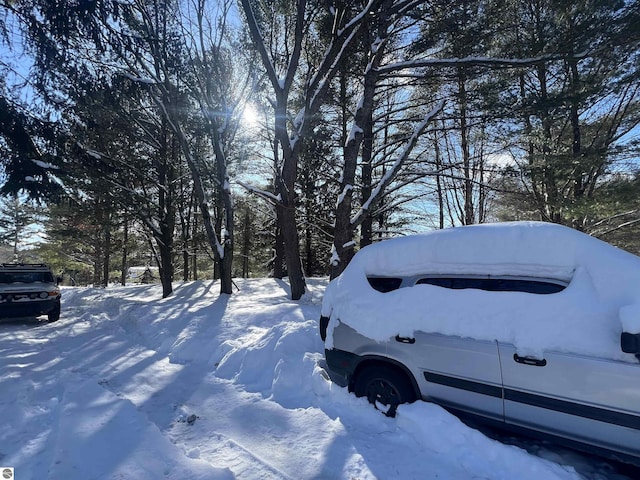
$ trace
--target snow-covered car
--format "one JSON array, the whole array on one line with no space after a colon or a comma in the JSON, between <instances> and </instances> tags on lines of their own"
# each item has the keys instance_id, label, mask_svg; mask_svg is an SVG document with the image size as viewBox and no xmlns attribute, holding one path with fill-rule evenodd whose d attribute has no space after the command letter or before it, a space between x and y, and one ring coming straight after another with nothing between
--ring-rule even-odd
<instances>
[{"instance_id":1,"label":"snow-covered car","mask_svg":"<svg viewBox=\"0 0 640 480\"><path fill-rule=\"evenodd\" d=\"M0 318L38 317L46 314L49 322L57 321L60 317L61 309L61 293L57 281L49 267L43 264L5 264L0 265Z\"/></svg>"},{"instance_id":2,"label":"snow-covered car","mask_svg":"<svg viewBox=\"0 0 640 480\"><path fill-rule=\"evenodd\" d=\"M471 415L520 431L538 434L571 445L640 465L640 258L585 234L557 225L535 222L519 222L455 228L389 240L361 249L343 273L328 285L323 302L320 332L325 344L326 361L334 381L363 396L391 417L399 404L421 399L435 402L462 416Z\"/></svg>"}]
</instances>

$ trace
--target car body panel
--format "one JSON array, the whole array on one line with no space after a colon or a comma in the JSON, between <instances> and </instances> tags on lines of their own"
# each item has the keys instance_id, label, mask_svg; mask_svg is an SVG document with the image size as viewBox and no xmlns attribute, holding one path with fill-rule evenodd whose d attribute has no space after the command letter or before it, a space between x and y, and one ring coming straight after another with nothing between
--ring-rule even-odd
<instances>
[{"instance_id":1,"label":"car body panel","mask_svg":"<svg viewBox=\"0 0 640 480\"><path fill-rule=\"evenodd\" d=\"M471 414L518 431L529 431L598 453L606 451L640 466L640 258L567 227L536 222L511 223L454 228L379 242L359 251L342 274L328 285L323 302L320 325L329 369L338 368L348 384L356 383L360 365L388 362L394 365L396 374L409 373L420 398L433 401L461 414Z\"/></svg>"},{"instance_id":2,"label":"car body panel","mask_svg":"<svg viewBox=\"0 0 640 480\"><path fill-rule=\"evenodd\" d=\"M499 343L499 349L502 367L505 401L505 422L548 432L582 442L594 443L640 457L640 364L557 352L544 352L545 365L541 366L519 363L513 359L517 352L513 345Z\"/></svg>"},{"instance_id":3,"label":"car body panel","mask_svg":"<svg viewBox=\"0 0 640 480\"><path fill-rule=\"evenodd\" d=\"M406 346L416 351L412 355L412 362L417 364L420 372L418 382L424 397L455 408L472 413L479 413L498 419L503 419L502 384L498 351L496 342L485 341L421 332L415 332L415 344Z\"/></svg>"},{"instance_id":4,"label":"car body panel","mask_svg":"<svg viewBox=\"0 0 640 480\"><path fill-rule=\"evenodd\" d=\"M339 320L329 320L335 323L332 331L333 349L326 351L328 368L339 375L338 383L345 386L351 383L361 361L388 362L401 367L409 374L422 400L432 401L461 414L469 414L525 431L536 432L581 448L593 446L598 453L608 452L619 453L622 460L640 464L640 363L630 355L623 361L556 352L545 352L541 358L519 356L516 348L512 344L417 331L410 337L396 337L384 342L373 341Z\"/></svg>"},{"instance_id":5,"label":"car body panel","mask_svg":"<svg viewBox=\"0 0 640 480\"><path fill-rule=\"evenodd\" d=\"M514 361L515 348L511 345L472 341L456 337L416 332L416 343L408 344L392 341L380 343L368 341L359 345L360 355L334 348L325 352L330 373L338 375L337 381L342 386L349 385L360 363L371 361L386 362L401 366L410 374L421 398L441 405L460 415L470 415L519 432L542 436L572 447L590 451L640 465L640 388L634 381L640 374L640 364L608 361L558 353L545 353L546 367L523 364ZM558 396L557 383L566 385L565 396ZM505 379L497 381L494 361L498 363L497 376ZM347 342L343 347L354 347L353 342ZM423 347L426 355L416 355ZM351 328L340 324L335 329ZM346 338L339 333L336 338Z\"/></svg>"},{"instance_id":6,"label":"car body panel","mask_svg":"<svg viewBox=\"0 0 640 480\"><path fill-rule=\"evenodd\" d=\"M478 413L501 420L504 418L502 394L502 384L497 345L496 342L481 341L421 332L416 332L413 344L394 339L384 342L373 342L346 325L340 323L335 327L334 336L335 342L334 349L343 352L350 352L361 358L376 358L387 359L404 366L410 371L423 399L430 400L472 413ZM352 373L356 366L346 362L342 364L330 363L329 367L347 377Z\"/></svg>"}]
</instances>

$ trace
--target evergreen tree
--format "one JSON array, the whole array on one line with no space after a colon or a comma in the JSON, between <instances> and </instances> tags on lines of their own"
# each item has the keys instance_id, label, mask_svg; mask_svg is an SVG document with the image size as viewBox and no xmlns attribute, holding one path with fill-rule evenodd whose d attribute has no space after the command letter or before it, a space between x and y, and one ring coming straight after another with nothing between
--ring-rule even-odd
<instances>
[{"instance_id":1,"label":"evergreen tree","mask_svg":"<svg viewBox=\"0 0 640 480\"><path fill-rule=\"evenodd\" d=\"M20 262L26 261L28 256L24 251L29 249L26 244L32 243L31 248L33 248L33 240L37 237L38 231L36 227L41 222L43 213L43 208L35 204L23 200L18 197L13 196L0 199L0 243L10 246L12 251L13 261Z\"/></svg>"},{"instance_id":2,"label":"evergreen tree","mask_svg":"<svg viewBox=\"0 0 640 480\"><path fill-rule=\"evenodd\" d=\"M511 103L516 105L521 137L513 156L522 172L520 189L527 192L541 219L569 225L589 232L592 224L600 222L598 210L600 185L607 182L609 174L615 172L632 144L624 140L640 123L640 71L637 64L640 42L639 33L629 34L638 23L638 12L632 3L607 0L595 0L578 3L521 0L512 4L514 16L520 20L510 28L511 35L502 38L503 53L542 58L556 52L559 59L549 59L518 71L518 75L513 77Z\"/></svg>"}]
</instances>

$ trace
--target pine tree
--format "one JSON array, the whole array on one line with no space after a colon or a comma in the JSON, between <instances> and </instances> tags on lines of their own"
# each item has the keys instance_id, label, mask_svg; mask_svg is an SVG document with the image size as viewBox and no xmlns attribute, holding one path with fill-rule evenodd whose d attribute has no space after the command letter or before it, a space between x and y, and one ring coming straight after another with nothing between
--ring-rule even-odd
<instances>
[{"instance_id":1,"label":"pine tree","mask_svg":"<svg viewBox=\"0 0 640 480\"><path fill-rule=\"evenodd\" d=\"M34 240L38 235L37 224L41 221L43 213L42 207L24 200L19 197L8 197L4 198L0 197L0 243L10 246L12 251L13 261L20 262L26 261L29 255L27 251L34 246ZM30 242L32 247L27 246Z\"/></svg>"},{"instance_id":2,"label":"pine tree","mask_svg":"<svg viewBox=\"0 0 640 480\"><path fill-rule=\"evenodd\" d=\"M534 2L523 0L512 3L513 16L520 21L510 28L511 35L503 38L502 51L506 54L543 58L551 53L558 54L557 59L549 59L519 70L513 78L511 103L516 100L516 117L520 123L520 142L515 157L521 170L523 183L517 188L528 192L529 204L535 207L538 218L568 225L587 232L601 220L598 207L600 186L608 181L608 175L624 167L624 153L632 143L620 141L640 124L640 71L637 64L640 42L639 33L629 34L639 19L631 4L605 0L594 0L576 4L550 1Z\"/></svg>"}]
</instances>

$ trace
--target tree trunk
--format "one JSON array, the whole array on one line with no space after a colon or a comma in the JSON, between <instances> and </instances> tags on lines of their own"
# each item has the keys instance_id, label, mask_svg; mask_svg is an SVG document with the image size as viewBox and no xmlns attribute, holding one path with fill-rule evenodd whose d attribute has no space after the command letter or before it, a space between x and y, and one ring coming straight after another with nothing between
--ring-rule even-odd
<instances>
[{"instance_id":1,"label":"tree trunk","mask_svg":"<svg viewBox=\"0 0 640 480\"><path fill-rule=\"evenodd\" d=\"M192 232L192 236L193 246L192 244L193 253L192 276L194 281L198 281L198 263L197 259L198 255L198 245L196 237L198 230L198 225L197 204L194 207L194 222Z\"/></svg>"},{"instance_id":2,"label":"tree trunk","mask_svg":"<svg viewBox=\"0 0 640 480\"><path fill-rule=\"evenodd\" d=\"M21 229L20 224L20 220L18 217L19 213L17 207L17 202L16 207L14 213L15 216L14 221L15 228L14 232L13 245L13 257L15 262L19 262L19 249L18 251L19 245L20 231Z\"/></svg>"},{"instance_id":3,"label":"tree trunk","mask_svg":"<svg viewBox=\"0 0 640 480\"><path fill-rule=\"evenodd\" d=\"M470 225L475 223L474 218L473 187L471 168L470 150L468 134L469 134L467 123L467 104L466 81L466 74L465 67L459 67L458 72L458 98L460 109L460 118L461 146L463 158L464 184L464 216L463 221L464 225Z\"/></svg>"},{"instance_id":4,"label":"tree trunk","mask_svg":"<svg viewBox=\"0 0 640 480\"><path fill-rule=\"evenodd\" d=\"M242 248L241 252L242 258L242 278L249 278L249 256L251 252L251 221L250 217L249 208L245 207L243 222L242 239Z\"/></svg>"},{"instance_id":5,"label":"tree trunk","mask_svg":"<svg viewBox=\"0 0 640 480\"><path fill-rule=\"evenodd\" d=\"M305 198L304 214L306 219L304 229L304 246L305 270L308 275L313 276L315 272L315 252L313 246L313 232L312 228L313 206L312 200L314 193L314 184L310 177L307 174L304 178L304 200Z\"/></svg>"},{"instance_id":6,"label":"tree trunk","mask_svg":"<svg viewBox=\"0 0 640 480\"><path fill-rule=\"evenodd\" d=\"M442 160L441 156L439 140L436 133L434 134L434 146L436 169L436 189L438 205L439 217L439 229L444 229L444 195L441 176L440 174L442 170Z\"/></svg>"},{"instance_id":7,"label":"tree trunk","mask_svg":"<svg viewBox=\"0 0 640 480\"><path fill-rule=\"evenodd\" d=\"M190 241L193 241L192 220L196 215L192 212L193 208L193 194L190 194L188 204L185 213L184 202L180 209L181 241L182 245L183 282L188 282L190 275L190 264L189 245Z\"/></svg>"},{"instance_id":8,"label":"tree trunk","mask_svg":"<svg viewBox=\"0 0 640 480\"><path fill-rule=\"evenodd\" d=\"M554 169L549 164L552 150L551 146L552 140L552 135L551 131L552 121L549 109L549 98L547 80L547 69L545 64L541 64L537 69L537 74L540 87L540 104L543 106L540 112L543 131L542 160L540 163L543 170L541 177L542 187L542 197L541 213L549 221L555 223L561 223L561 212L558 203L558 192L554 175Z\"/></svg>"},{"instance_id":9,"label":"tree trunk","mask_svg":"<svg viewBox=\"0 0 640 480\"><path fill-rule=\"evenodd\" d=\"M362 204L372 195L373 158L372 157L374 136L373 135L373 113L372 110L368 112L368 116L363 126L362 161L361 175L362 179ZM373 240L373 216L370 212L363 221L361 225L360 248L371 244Z\"/></svg>"},{"instance_id":10,"label":"tree trunk","mask_svg":"<svg viewBox=\"0 0 640 480\"><path fill-rule=\"evenodd\" d=\"M189 267L190 262L188 244L185 240L185 242L183 245L182 257L183 269L183 281L186 282L189 280L189 272L190 268Z\"/></svg>"},{"instance_id":11,"label":"tree trunk","mask_svg":"<svg viewBox=\"0 0 640 480\"><path fill-rule=\"evenodd\" d=\"M232 252L233 244L232 238L233 228L231 227L231 236L227 244L223 238L224 246L218 239L215 227L215 221L210 212L209 207L209 198L205 190L200 171L196 160L193 156L189 143L177 121L173 121L172 125L181 149L184 154L190 171L194 186L194 193L197 200L198 206L202 214L203 223L208 241L211 249L214 255L215 262L219 266L222 279L220 293L232 294L231 266L232 254L230 259L224 259L225 254ZM225 201L231 202L230 191L229 196L225 195ZM232 217L232 208L231 211L226 213L226 218ZM172 114L165 112L168 116Z\"/></svg>"},{"instance_id":12,"label":"tree trunk","mask_svg":"<svg viewBox=\"0 0 640 480\"><path fill-rule=\"evenodd\" d=\"M335 278L342 273L355 254L354 226L351 220L353 193L359 153L366 133L370 136L367 152L368 162L363 151L363 162L369 165L369 176L367 183L363 177L363 187L370 193L365 198L363 189L363 205L371 195L371 145L372 141L374 100L379 76L376 69L380 64L385 51L385 41L387 37L387 26L388 18L381 13L374 32L367 31L368 43L372 45L379 41L375 48L371 48L372 53L368 59L367 65L364 76L364 87L361 104L355 114L354 121L351 132L346 140L344 150L344 162L340 196L336 205L334 240L331 267L331 279ZM388 8L390 3L386 2L384 8ZM367 217L371 216L370 212L366 212Z\"/></svg>"},{"instance_id":13,"label":"tree trunk","mask_svg":"<svg viewBox=\"0 0 640 480\"><path fill-rule=\"evenodd\" d=\"M121 285L124 286L126 285L127 272L128 268L128 243L129 225L128 220L125 216L123 223L123 240L122 251L121 274Z\"/></svg>"},{"instance_id":14,"label":"tree trunk","mask_svg":"<svg viewBox=\"0 0 640 480\"><path fill-rule=\"evenodd\" d=\"M173 209L169 199L166 205L164 198L161 202L161 212L163 209L166 213L166 217L161 219L160 228L155 238L155 242L157 246L158 255L156 257L158 265L161 284L163 291L163 298L167 297L173 293L172 284L174 271L173 262L173 244L174 226Z\"/></svg>"},{"instance_id":15,"label":"tree trunk","mask_svg":"<svg viewBox=\"0 0 640 480\"><path fill-rule=\"evenodd\" d=\"M227 172L226 157L222 147L222 140L219 133L219 126L215 123L211 123L210 128L210 136L216 160L216 172L219 189L219 202L222 207L221 222L222 220L222 228L220 232L220 239L223 252L222 257L218 263L220 271L221 293L232 294L233 290L232 270L233 266L234 242L234 208L230 184Z\"/></svg>"},{"instance_id":16,"label":"tree trunk","mask_svg":"<svg viewBox=\"0 0 640 480\"><path fill-rule=\"evenodd\" d=\"M297 154L294 153L291 158L284 157L283 176L283 182L280 183L281 188L280 193L283 200L277 207L278 220L282 233L287 271L290 284L291 294L292 300L298 300L303 296L306 290L306 284L302 267L296 217L296 205L295 180L297 176Z\"/></svg>"},{"instance_id":17,"label":"tree trunk","mask_svg":"<svg viewBox=\"0 0 640 480\"><path fill-rule=\"evenodd\" d=\"M172 236L168 239L164 234L163 238L157 240L159 255L159 261L158 263L160 279L162 286L163 293L162 295L164 299L173 293L172 285L173 277L173 262L172 264L173 245Z\"/></svg>"},{"instance_id":18,"label":"tree trunk","mask_svg":"<svg viewBox=\"0 0 640 480\"><path fill-rule=\"evenodd\" d=\"M569 61L570 74L569 72L571 95L570 118L572 129L572 155L574 172L573 187L573 200L578 200L582 198L585 191L585 187L583 179L582 160L582 151L581 128L579 116L579 97L580 79L576 60ZM572 221L572 227L580 231L584 231L584 221L575 215Z\"/></svg>"},{"instance_id":19,"label":"tree trunk","mask_svg":"<svg viewBox=\"0 0 640 480\"><path fill-rule=\"evenodd\" d=\"M275 130L282 152L282 167L280 172L276 172L276 183L277 193L281 198L276 207L277 221L282 234L287 272L289 280L292 300L299 300L306 291L306 285L302 266L296 216L296 181L298 173L298 154L300 146L299 140L292 145L289 139L286 122L287 118L287 94L282 90L277 96L275 122Z\"/></svg>"},{"instance_id":20,"label":"tree trunk","mask_svg":"<svg viewBox=\"0 0 640 480\"><path fill-rule=\"evenodd\" d=\"M273 278L277 279L281 279L285 277L284 266L284 260L285 256L284 241L281 228L279 223L276 217L275 228L274 252L273 261Z\"/></svg>"},{"instance_id":21,"label":"tree trunk","mask_svg":"<svg viewBox=\"0 0 640 480\"><path fill-rule=\"evenodd\" d=\"M109 283L110 262L111 240L111 236L110 217L107 213L104 228L104 241L103 262L102 283L106 288Z\"/></svg>"}]
</instances>

